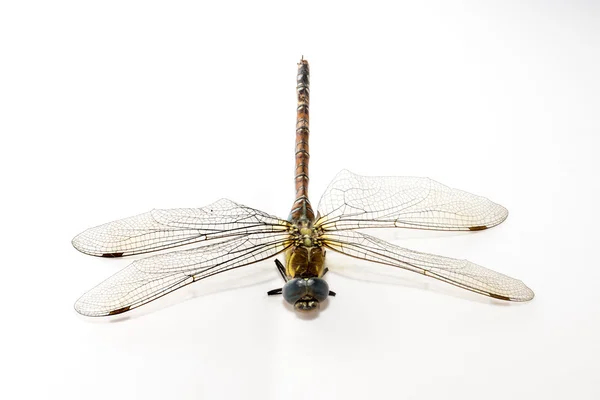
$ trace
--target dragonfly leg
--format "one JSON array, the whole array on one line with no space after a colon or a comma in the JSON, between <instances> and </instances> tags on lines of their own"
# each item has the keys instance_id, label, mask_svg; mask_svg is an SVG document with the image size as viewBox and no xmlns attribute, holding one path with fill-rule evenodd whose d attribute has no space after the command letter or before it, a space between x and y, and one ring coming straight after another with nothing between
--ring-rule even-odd
<instances>
[{"instance_id":1,"label":"dragonfly leg","mask_svg":"<svg viewBox=\"0 0 600 400\"><path fill-rule=\"evenodd\" d=\"M275 263L278 270L284 281L287 282L288 280L288 279L285 272L285 268L283 264L277 259L275 259Z\"/></svg>"},{"instance_id":2,"label":"dragonfly leg","mask_svg":"<svg viewBox=\"0 0 600 400\"><path fill-rule=\"evenodd\" d=\"M330 290L329 292L329 296L335 297L336 296L336 292ZM325 275L329 270L326 266L325 268L322 276L326 276Z\"/></svg>"},{"instance_id":3,"label":"dragonfly leg","mask_svg":"<svg viewBox=\"0 0 600 400\"><path fill-rule=\"evenodd\" d=\"M289 281L285 273L285 268L283 264L277 259L275 259L275 263L278 271L285 282ZM282 294L282 288L278 288L268 291L267 294L269 296Z\"/></svg>"}]
</instances>

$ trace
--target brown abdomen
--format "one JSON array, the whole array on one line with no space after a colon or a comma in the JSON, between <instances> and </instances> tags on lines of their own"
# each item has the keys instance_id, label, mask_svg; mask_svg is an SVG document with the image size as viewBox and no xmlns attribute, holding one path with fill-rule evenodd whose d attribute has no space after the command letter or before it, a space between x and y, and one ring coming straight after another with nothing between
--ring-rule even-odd
<instances>
[{"instance_id":1,"label":"brown abdomen","mask_svg":"<svg viewBox=\"0 0 600 400\"><path fill-rule=\"evenodd\" d=\"M298 101L297 112L296 135L295 158L295 183L296 195L290 216L290 220L294 221L305 215L310 221L314 221L314 212L309 201L308 196L309 172L308 168L310 155L309 154L309 68L307 60L302 59L298 65L297 86L297 97Z\"/></svg>"}]
</instances>

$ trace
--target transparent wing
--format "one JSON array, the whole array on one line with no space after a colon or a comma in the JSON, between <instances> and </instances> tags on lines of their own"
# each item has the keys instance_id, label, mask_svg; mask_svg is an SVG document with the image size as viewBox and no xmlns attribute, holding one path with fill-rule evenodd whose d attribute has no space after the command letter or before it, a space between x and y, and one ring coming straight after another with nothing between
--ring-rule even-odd
<instances>
[{"instance_id":1,"label":"transparent wing","mask_svg":"<svg viewBox=\"0 0 600 400\"><path fill-rule=\"evenodd\" d=\"M75 237L72 242L75 248L82 252L90 255L108 257L119 257L156 251L216 238L272 232L286 232L289 226L288 222L255 209L225 199L221 199L205 207L183 209L156 209L146 213L101 225L87 230Z\"/></svg>"},{"instance_id":2,"label":"transparent wing","mask_svg":"<svg viewBox=\"0 0 600 400\"><path fill-rule=\"evenodd\" d=\"M382 240L362 233L350 231L327 233L323 236L325 246L343 254L357 258L398 267L429 276L471 291L499 299L514 301L529 301L534 297L534 293L523 282L483 267L465 260L454 259L405 249Z\"/></svg>"},{"instance_id":3,"label":"transparent wing","mask_svg":"<svg viewBox=\"0 0 600 400\"><path fill-rule=\"evenodd\" d=\"M428 178L402 177L367 177L354 174L344 169L331 182L321 199L318 208L320 218L315 224L326 230L343 230L378 227L397 227L432 230L480 230L495 226L505 220L508 215L507 209L483 197L448 187Z\"/></svg>"},{"instance_id":4,"label":"transparent wing","mask_svg":"<svg viewBox=\"0 0 600 400\"><path fill-rule=\"evenodd\" d=\"M76 311L87 316L104 316L118 314L136 308L189 284L217 274L254 263L271 257L285 250L290 243L288 234L280 233L266 233L264 234L238 237L214 244L193 249L163 254L135 261L82 296L75 304Z\"/></svg>"}]
</instances>

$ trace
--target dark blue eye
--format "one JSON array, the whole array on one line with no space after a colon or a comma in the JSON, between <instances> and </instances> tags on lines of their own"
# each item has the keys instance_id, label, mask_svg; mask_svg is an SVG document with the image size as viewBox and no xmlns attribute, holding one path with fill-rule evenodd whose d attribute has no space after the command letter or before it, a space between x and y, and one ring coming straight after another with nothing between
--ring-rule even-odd
<instances>
[{"instance_id":1,"label":"dark blue eye","mask_svg":"<svg viewBox=\"0 0 600 400\"><path fill-rule=\"evenodd\" d=\"M289 304L294 304L304 296L306 295L307 291L307 280L300 278L295 278L285 283L283 287L282 292L284 298Z\"/></svg>"},{"instance_id":2,"label":"dark blue eye","mask_svg":"<svg viewBox=\"0 0 600 400\"><path fill-rule=\"evenodd\" d=\"M329 293L329 287L327 283L324 279L320 278L311 278L307 280L308 294L319 302L324 301L328 297Z\"/></svg>"}]
</instances>

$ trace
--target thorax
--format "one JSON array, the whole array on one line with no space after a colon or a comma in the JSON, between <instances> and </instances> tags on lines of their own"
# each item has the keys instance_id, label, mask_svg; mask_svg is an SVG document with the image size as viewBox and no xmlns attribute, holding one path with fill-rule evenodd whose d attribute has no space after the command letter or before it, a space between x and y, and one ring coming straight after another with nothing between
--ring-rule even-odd
<instances>
[{"instance_id":1,"label":"thorax","mask_svg":"<svg viewBox=\"0 0 600 400\"><path fill-rule=\"evenodd\" d=\"M305 218L302 218L296 221L292 221L293 224L292 233L294 243L286 253L286 272L289 278L299 278L320 277L323 275L325 254L320 238L320 234L318 230L313 227L313 222Z\"/></svg>"}]
</instances>

